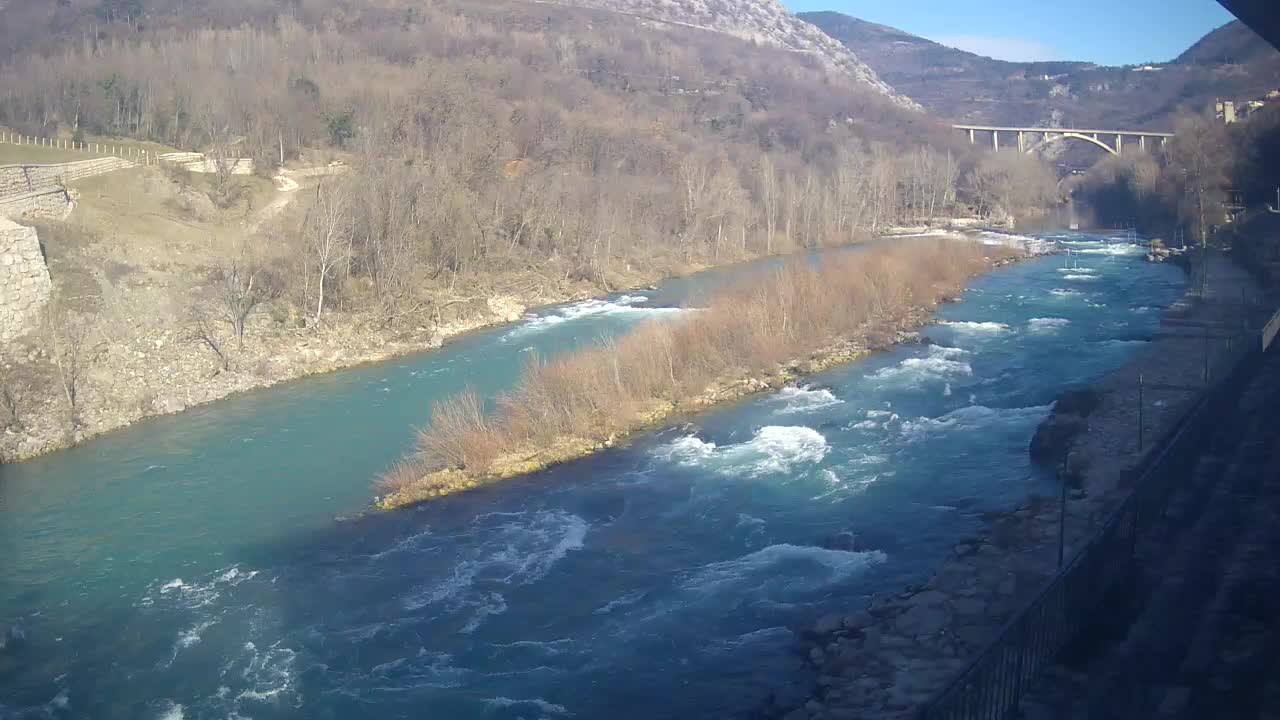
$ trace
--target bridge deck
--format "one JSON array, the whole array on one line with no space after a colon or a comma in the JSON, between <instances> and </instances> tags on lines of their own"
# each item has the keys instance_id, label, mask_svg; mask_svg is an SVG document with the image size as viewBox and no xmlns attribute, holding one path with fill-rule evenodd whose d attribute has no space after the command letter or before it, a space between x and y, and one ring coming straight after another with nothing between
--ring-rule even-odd
<instances>
[{"instance_id":1,"label":"bridge deck","mask_svg":"<svg viewBox=\"0 0 1280 720\"><path fill-rule=\"evenodd\" d=\"M1135 136L1173 138L1175 133L1157 131L1135 130L1099 130L1095 129L1008 127L956 124L953 129L993 132L1049 133L1051 134L1076 133L1084 135Z\"/></svg>"}]
</instances>

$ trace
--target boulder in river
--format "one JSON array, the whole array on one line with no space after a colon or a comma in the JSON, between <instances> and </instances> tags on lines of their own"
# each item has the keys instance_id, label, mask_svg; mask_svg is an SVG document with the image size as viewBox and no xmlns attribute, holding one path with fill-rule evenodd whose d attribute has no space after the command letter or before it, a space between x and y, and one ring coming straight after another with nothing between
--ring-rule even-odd
<instances>
[{"instance_id":1,"label":"boulder in river","mask_svg":"<svg viewBox=\"0 0 1280 720\"><path fill-rule=\"evenodd\" d=\"M1078 436L1088 428L1087 417L1101 405L1103 398L1102 392L1091 389L1078 389L1065 392L1058 398L1049 417L1042 421L1032 438L1029 448L1030 455L1033 461L1048 464L1054 464L1062 461Z\"/></svg>"},{"instance_id":2,"label":"boulder in river","mask_svg":"<svg viewBox=\"0 0 1280 720\"><path fill-rule=\"evenodd\" d=\"M817 544L824 549L851 552L857 551L861 549L857 534L851 531L841 531L820 538Z\"/></svg>"}]
</instances>

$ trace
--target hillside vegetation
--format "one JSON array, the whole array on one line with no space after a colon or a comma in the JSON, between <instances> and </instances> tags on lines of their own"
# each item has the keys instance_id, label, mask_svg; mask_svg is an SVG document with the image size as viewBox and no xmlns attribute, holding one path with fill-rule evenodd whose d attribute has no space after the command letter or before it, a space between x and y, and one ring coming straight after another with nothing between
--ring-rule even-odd
<instances>
[{"instance_id":1,"label":"hillside vegetation","mask_svg":"<svg viewBox=\"0 0 1280 720\"><path fill-rule=\"evenodd\" d=\"M70 218L71 248L52 270L58 303L96 348L138 345L122 359L109 352L84 355L94 365L75 404L58 412L58 423L24 422L15 444L62 429L69 438L263 383L442 342L446 336L481 324L518 318L525 307L639 285L714 264L859 241L895 224L976 212L999 219L1056 201L1051 173L1030 159L976 152L940 124L824 56L615 11L505 1L299 0L284 5L268 0L191 3L174 0L73 0L60 4L12 0L0 11L0 26L26 17L29 33L5 36L0 124L28 135L51 137L105 136L157 142L224 160L252 157L260 176L297 170L302 190L272 194L268 183L219 172L198 180L180 171L132 170L135 179L98 185L99 198L118 215L88 212L96 203L83 203ZM21 367L6 374L23 416L47 418L58 399ZM47 333L3 354L48 372ZM151 303L71 302L73 298L135 298L160 294ZM160 203L140 205L118 195L137 187ZM137 379L122 387L117 365L127 359ZM182 371L149 374L151 364Z\"/></svg>"},{"instance_id":2,"label":"hillside vegetation","mask_svg":"<svg viewBox=\"0 0 1280 720\"><path fill-rule=\"evenodd\" d=\"M1012 126L1064 126L1111 129L1169 129L1176 114L1183 111L1198 113L1210 108L1217 98L1247 101L1263 97L1267 92L1280 88L1280 53L1237 20L1212 32L1176 59L1129 67L1110 67L1081 62L1006 62L955 49L894 29L832 12L799 14L848 46L886 81L939 116L958 122Z\"/></svg>"},{"instance_id":3,"label":"hillside vegetation","mask_svg":"<svg viewBox=\"0 0 1280 720\"><path fill-rule=\"evenodd\" d=\"M1134 226L1146 234L1160 237L1171 244L1176 237L1188 245L1212 245L1231 249L1239 260L1273 285L1280 281L1280 236L1277 232L1280 207L1280 168L1275 161L1280 155L1280 108L1270 106L1244 122L1226 126L1209 116L1184 115L1175 122L1177 134L1159 153L1132 153L1105 159L1072 185L1075 195L1100 224L1111 226Z\"/></svg>"}]
</instances>

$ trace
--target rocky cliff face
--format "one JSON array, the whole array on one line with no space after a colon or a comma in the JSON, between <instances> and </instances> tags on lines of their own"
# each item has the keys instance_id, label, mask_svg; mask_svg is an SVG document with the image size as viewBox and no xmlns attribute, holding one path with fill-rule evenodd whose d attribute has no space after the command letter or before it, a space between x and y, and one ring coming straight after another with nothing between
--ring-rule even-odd
<instances>
[{"instance_id":1,"label":"rocky cliff face","mask_svg":"<svg viewBox=\"0 0 1280 720\"><path fill-rule=\"evenodd\" d=\"M829 68L847 75L888 97L900 106L920 110L920 106L884 81L848 48L813 25L791 14L776 0L563 0L562 4L605 10L634 16L640 19L697 28L728 35L748 41L814 56Z\"/></svg>"}]
</instances>

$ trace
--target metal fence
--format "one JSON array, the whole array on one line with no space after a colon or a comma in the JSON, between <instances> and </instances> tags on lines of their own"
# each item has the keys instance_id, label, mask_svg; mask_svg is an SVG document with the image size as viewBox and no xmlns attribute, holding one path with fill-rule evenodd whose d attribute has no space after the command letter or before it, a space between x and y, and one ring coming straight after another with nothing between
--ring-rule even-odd
<instances>
[{"instance_id":1,"label":"metal fence","mask_svg":"<svg viewBox=\"0 0 1280 720\"><path fill-rule=\"evenodd\" d=\"M998 720L1017 707L1027 685L1043 667L1052 662L1065 644L1092 623L1106 595L1133 572L1137 539L1163 517L1171 492L1193 469L1206 433L1210 433L1223 413L1230 412L1235 400L1249 381L1263 356L1263 344L1240 340L1221 362L1227 374L1200 398L1196 405L1156 446L1162 449L1147 456L1137 470L1132 492L1088 542L1001 631L968 668L918 712L919 720Z\"/></svg>"}]
</instances>

